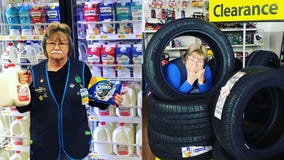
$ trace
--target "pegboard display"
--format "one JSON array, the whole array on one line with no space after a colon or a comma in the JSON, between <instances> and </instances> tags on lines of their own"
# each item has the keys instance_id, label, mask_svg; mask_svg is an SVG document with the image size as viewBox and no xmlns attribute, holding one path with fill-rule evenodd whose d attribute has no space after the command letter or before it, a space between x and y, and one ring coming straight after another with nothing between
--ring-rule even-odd
<instances>
[{"instance_id":1,"label":"pegboard display","mask_svg":"<svg viewBox=\"0 0 284 160\"><path fill-rule=\"evenodd\" d=\"M208 0L145 0L143 4L143 15L144 31L148 30L157 30L164 24L172 20L188 17L201 18L208 19Z\"/></svg>"}]
</instances>

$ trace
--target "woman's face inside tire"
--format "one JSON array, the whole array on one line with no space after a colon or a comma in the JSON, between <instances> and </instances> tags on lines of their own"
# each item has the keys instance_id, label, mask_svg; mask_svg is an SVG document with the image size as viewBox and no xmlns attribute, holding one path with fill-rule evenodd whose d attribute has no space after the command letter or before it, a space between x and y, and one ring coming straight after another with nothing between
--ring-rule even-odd
<instances>
[{"instance_id":1,"label":"woman's face inside tire","mask_svg":"<svg viewBox=\"0 0 284 160\"><path fill-rule=\"evenodd\" d=\"M163 69L163 78L167 81L168 85L177 91L183 94L190 94L203 93L208 91L212 88L214 64L212 63L209 64L208 62L213 59L214 56L211 51L209 46L206 45L203 40L193 36L180 36L171 40L166 46L163 53L161 61L161 65Z\"/></svg>"}]
</instances>

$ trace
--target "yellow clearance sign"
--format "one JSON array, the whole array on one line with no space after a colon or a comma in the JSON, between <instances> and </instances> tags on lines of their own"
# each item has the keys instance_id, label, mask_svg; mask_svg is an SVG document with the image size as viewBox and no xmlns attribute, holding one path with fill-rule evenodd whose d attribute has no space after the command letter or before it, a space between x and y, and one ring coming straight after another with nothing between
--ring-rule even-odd
<instances>
[{"instance_id":1,"label":"yellow clearance sign","mask_svg":"<svg viewBox=\"0 0 284 160\"><path fill-rule=\"evenodd\" d=\"M244 21L279 21L284 20L284 0L229 0L210 0L209 3L209 18L210 22L223 22Z\"/></svg>"}]
</instances>

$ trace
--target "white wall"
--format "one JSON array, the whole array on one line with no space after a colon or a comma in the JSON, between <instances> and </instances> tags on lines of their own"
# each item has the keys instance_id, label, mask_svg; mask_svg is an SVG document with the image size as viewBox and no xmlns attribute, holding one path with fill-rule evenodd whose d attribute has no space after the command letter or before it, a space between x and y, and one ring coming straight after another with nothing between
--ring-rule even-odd
<instances>
[{"instance_id":1,"label":"white wall","mask_svg":"<svg viewBox=\"0 0 284 160\"><path fill-rule=\"evenodd\" d=\"M258 22L257 25L257 27L263 29L264 33L264 49L273 51L274 52L278 55L280 55L282 39L284 30L284 22Z\"/></svg>"}]
</instances>

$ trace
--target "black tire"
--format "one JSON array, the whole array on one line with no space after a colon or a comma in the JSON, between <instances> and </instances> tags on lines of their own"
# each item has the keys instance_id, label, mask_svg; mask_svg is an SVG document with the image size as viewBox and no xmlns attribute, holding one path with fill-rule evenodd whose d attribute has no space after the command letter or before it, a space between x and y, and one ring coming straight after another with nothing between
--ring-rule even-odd
<instances>
[{"instance_id":1,"label":"black tire","mask_svg":"<svg viewBox=\"0 0 284 160\"><path fill-rule=\"evenodd\" d=\"M206 103L206 100L184 101L179 101L175 102L171 101L159 100L152 94L152 95L146 97L148 126L151 126L152 128L160 133L171 136L179 136L183 137L188 136L192 136L205 135L211 137L209 141L213 143L214 136L213 131L211 120L212 107L213 105L209 102Z\"/></svg>"},{"instance_id":2,"label":"black tire","mask_svg":"<svg viewBox=\"0 0 284 160\"><path fill-rule=\"evenodd\" d=\"M275 68L279 68L280 66L280 60L276 53L272 52L273 51L263 50L255 50L257 51L253 51L247 58L248 59L247 62L246 66L253 66L258 65L270 67Z\"/></svg>"},{"instance_id":3,"label":"black tire","mask_svg":"<svg viewBox=\"0 0 284 160\"><path fill-rule=\"evenodd\" d=\"M262 66L251 66L243 69L232 77L226 84L231 84L227 91L228 95L220 93L215 109L214 115L217 113L222 116L218 118L218 116L213 116L213 128L217 139L223 148L234 158L240 160L260 160L267 159L278 154L284 150L284 125L283 127L284 117L283 98L279 98L279 97L283 97L284 89L284 76L279 75L279 71L275 69ZM263 89L268 89L277 90L279 96L278 98L268 97L266 98L272 98L266 100L273 102L271 105L272 110L268 120L260 128L255 125L249 126L246 122L244 126L244 119L245 111L250 100L256 93ZM259 130L253 135L245 135L245 131L247 127L255 127ZM226 90L227 85L221 89ZM243 76L239 74L244 73ZM224 104L221 103L223 99Z\"/></svg>"},{"instance_id":4,"label":"black tire","mask_svg":"<svg viewBox=\"0 0 284 160\"><path fill-rule=\"evenodd\" d=\"M182 155L182 149L183 147L196 146L211 146L211 144L208 144L208 140L207 142L208 137L204 136L187 137L183 137L167 136L155 131L150 127L148 125L147 130L148 140L149 146L153 154L158 157L164 160L177 160L181 159L198 160L207 160L211 159L212 155L211 150L210 151L197 156L192 157L188 158L183 158Z\"/></svg>"},{"instance_id":5,"label":"black tire","mask_svg":"<svg viewBox=\"0 0 284 160\"><path fill-rule=\"evenodd\" d=\"M218 142L219 141L215 141L215 143L214 143L212 151L213 151L213 159L216 160L233 160L235 159L231 157L222 147Z\"/></svg>"},{"instance_id":6,"label":"black tire","mask_svg":"<svg viewBox=\"0 0 284 160\"><path fill-rule=\"evenodd\" d=\"M198 99L204 99L216 96L216 94L219 90L222 85L233 72L234 68L234 55L233 50L230 43L224 33L218 28L212 24L208 22L204 21L200 19L188 18L183 18L167 23L156 32L151 39L148 44L144 56L144 63L145 77L150 86L151 91L160 99L167 100L181 100L185 99L189 100ZM181 93L172 88L167 82L163 76L162 67L161 61L162 55L168 43L175 38L180 36L193 36L198 38L206 42L212 50L216 59L215 71L213 71L213 87L206 93L190 95Z\"/></svg>"}]
</instances>

